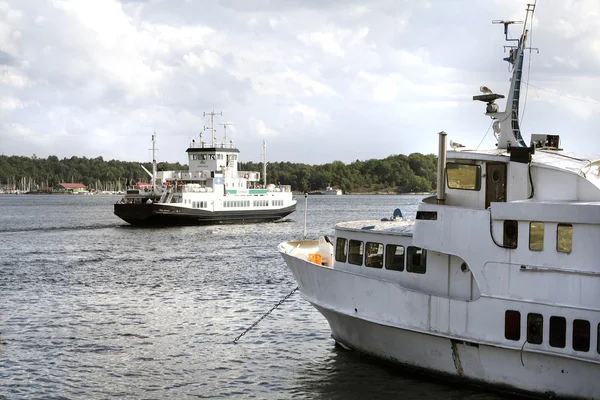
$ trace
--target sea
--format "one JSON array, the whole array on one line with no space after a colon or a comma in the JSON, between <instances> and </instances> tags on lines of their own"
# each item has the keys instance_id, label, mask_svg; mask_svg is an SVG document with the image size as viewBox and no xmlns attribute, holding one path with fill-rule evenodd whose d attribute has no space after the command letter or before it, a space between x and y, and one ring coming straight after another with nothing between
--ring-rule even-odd
<instances>
[{"instance_id":1,"label":"sea","mask_svg":"<svg viewBox=\"0 0 600 400\"><path fill-rule=\"evenodd\" d=\"M483 388L442 381L437 377L417 374L400 367L382 363L334 345L327 321L295 291L296 283L276 249L279 242L332 233L336 221L390 218L397 207L408 217L414 218L420 195L389 195L298 196L298 209L281 223L161 228L134 228L113 215L113 205L120 197L108 195L0 195L0 399L392 399L511 399Z\"/></svg>"}]
</instances>

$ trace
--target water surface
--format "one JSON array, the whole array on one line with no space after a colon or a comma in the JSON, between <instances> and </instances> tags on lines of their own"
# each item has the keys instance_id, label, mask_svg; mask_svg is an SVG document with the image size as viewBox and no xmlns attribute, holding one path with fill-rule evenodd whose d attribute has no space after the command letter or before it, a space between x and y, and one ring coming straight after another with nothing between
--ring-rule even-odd
<instances>
[{"instance_id":1,"label":"water surface","mask_svg":"<svg viewBox=\"0 0 600 400\"><path fill-rule=\"evenodd\" d=\"M165 228L132 228L111 213L116 196L68 196L0 195L0 373L0 399L106 399L117 398L146 399L214 398L305 399L499 399L499 395L474 388L443 384L436 378L416 376L335 347L326 320L296 293L240 339L236 345L231 342L297 286L276 249L278 242L303 236L305 199L298 195L298 210L284 223ZM307 237L333 233L333 225L338 221L388 217L399 207L413 219L419 196L310 196L306 221Z\"/></svg>"}]
</instances>

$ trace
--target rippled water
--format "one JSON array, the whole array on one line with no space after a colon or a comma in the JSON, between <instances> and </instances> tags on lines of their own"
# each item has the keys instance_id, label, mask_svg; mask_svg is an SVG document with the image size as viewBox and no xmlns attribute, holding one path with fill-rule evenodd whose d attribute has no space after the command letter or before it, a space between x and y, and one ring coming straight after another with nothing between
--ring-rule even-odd
<instances>
[{"instance_id":1,"label":"rippled water","mask_svg":"<svg viewBox=\"0 0 600 400\"><path fill-rule=\"evenodd\" d=\"M322 399L496 399L500 396L476 389L438 383L437 379L409 374L401 369L380 364L334 346L326 320L296 293L233 345L233 340L297 286L275 248L280 241L303 236L305 200L300 195L298 209L285 223L166 228L131 228L111 213L116 196L66 196L0 195L0 399L217 398ZM398 206L409 216L414 216L418 196L315 196L308 199L307 228L309 238L333 232L333 223L345 220L389 217Z\"/></svg>"}]
</instances>

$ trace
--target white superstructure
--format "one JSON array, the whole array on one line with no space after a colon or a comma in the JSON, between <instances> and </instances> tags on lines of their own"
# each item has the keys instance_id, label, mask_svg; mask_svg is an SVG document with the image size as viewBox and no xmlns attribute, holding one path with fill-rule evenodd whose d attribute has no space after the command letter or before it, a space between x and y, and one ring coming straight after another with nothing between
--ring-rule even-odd
<instances>
[{"instance_id":1,"label":"white superstructure","mask_svg":"<svg viewBox=\"0 0 600 400\"><path fill-rule=\"evenodd\" d=\"M458 149L446 151L446 133L439 133L438 193L420 202L415 220L402 219L346 222L335 226L335 237L281 243L279 250L298 283L302 295L328 319L334 340L346 347L383 359L436 373L537 395L593 399L600 398L600 224L600 156L573 154L560 149L559 137L554 135L532 135L529 148L523 141L518 123L519 89L527 31L525 29L506 59L514 69L506 109L500 112L494 100L504 97L485 90L473 99L486 102L486 114L494 120L494 129L499 134L497 149L486 151ZM534 8L530 5L527 12L529 18ZM506 29L512 22L502 22Z\"/></svg>"}]
</instances>

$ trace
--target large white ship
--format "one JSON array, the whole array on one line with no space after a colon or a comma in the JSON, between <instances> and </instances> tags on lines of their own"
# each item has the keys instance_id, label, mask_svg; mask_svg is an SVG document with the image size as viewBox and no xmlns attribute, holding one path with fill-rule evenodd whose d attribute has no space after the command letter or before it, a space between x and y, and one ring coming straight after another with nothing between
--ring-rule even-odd
<instances>
[{"instance_id":1,"label":"large white ship","mask_svg":"<svg viewBox=\"0 0 600 400\"><path fill-rule=\"evenodd\" d=\"M211 144L205 143L200 134L200 143L193 141L187 150L189 170L175 171L157 171L155 151L156 136L152 135L153 155L153 171L145 171L150 175L151 183L145 188L129 188L123 198L114 205L114 214L132 225L183 225L264 222L278 220L295 211L297 203L289 185L266 184L266 155L263 161L263 174L256 171L238 171L239 150L235 148L232 142L227 142L226 127L222 143L216 143L214 132L214 112L209 114L211 118ZM263 141L263 150L267 147Z\"/></svg>"},{"instance_id":2,"label":"large white ship","mask_svg":"<svg viewBox=\"0 0 600 400\"><path fill-rule=\"evenodd\" d=\"M401 219L345 222L336 225L334 238L281 242L279 250L298 284L303 297L322 313L329 323L334 340L346 348L426 372L540 396L591 399L600 399L600 204L600 157L566 152L561 149L558 135L533 134L529 147L524 143L519 126L519 94L524 53L528 31L524 29L519 39L509 39L507 29L514 21L497 21L503 24L510 51L506 60L514 70L505 110L501 112L494 100L505 97L483 87L474 100L483 101L498 137L497 148L485 151L446 148L446 132L439 133L438 194L422 199L414 220ZM528 5L526 22L532 17L534 6Z\"/></svg>"}]
</instances>

